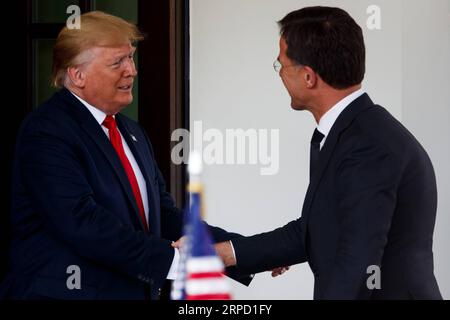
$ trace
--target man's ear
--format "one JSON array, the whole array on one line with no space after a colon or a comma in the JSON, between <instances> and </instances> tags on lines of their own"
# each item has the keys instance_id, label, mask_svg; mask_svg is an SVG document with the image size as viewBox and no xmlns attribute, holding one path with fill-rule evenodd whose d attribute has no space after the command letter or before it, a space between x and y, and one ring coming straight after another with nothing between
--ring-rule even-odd
<instances>
[{"instance_id":1,"label":"man's ear","mask_svg":"<svg viewBox=\"0 0 450 320\"><path fill-rule=\"evenodd\" d=\"M307 87L308 88L310 89L314 87L317 83L317 75L313 69L308 66L305 66L304 69L304 80Z\"/></svg>"},{"instance_id":2,"label":"man's ear","mask_svg":"<svg viewBox=\"0 0 450 320\"><path fill-rule=\"evenodd\" d=\"M85 77L86 77L85 73L81 68L77 66L72 66L74 67L68 67L67 70L67 75L71 83L76 87L80 88L84 88L85 84Z\"/></svg>"}]
</instances>

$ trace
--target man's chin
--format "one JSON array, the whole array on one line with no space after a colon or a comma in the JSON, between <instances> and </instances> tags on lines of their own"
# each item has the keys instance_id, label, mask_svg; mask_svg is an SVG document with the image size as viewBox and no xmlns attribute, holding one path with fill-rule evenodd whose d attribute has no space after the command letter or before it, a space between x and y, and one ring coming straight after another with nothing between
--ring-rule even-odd
<instances>
[{"instance_id":1,"label":"man's chin","mask_svg":"<svg viewBox=\"0 0 450 320\"><path fill-rule=\"evenodd\" d=\"M125 105L123 106L125 107L129 105L133 102L133 97L130 93L130 96L126 97L127 98L122 99L122 101L121 105Z\"/></svg>"},{"instance_id":2,"label":"man's chin","mask_svg":"<svg viewBox=\"0 0 450 320\"><path fill-rule=\"evenodd\" d=\"M130 106L133 101L132 97L131 99L122 99L121 103L119 105L118 103L116 109L116 113L120 112Z\"/></svg>"},{"instance_id":3,"label":"man's chin","mask_svg":"<svg viewBox=\"0 0 450 320\"><path fill-rule=\"evenodd\" d=\"M302 111L306 110L306 107L300 104L293 102L291 102L291 108L294 110L298 111Z\"/></svg>"}]
</instances>

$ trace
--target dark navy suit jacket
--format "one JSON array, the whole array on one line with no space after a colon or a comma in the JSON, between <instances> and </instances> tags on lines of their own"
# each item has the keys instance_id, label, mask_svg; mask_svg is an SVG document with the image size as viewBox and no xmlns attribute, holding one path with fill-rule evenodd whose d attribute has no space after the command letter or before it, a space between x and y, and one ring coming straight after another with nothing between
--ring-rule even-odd
<instances>
[{"instance_id":1,"label":"dark navy suit jacket","mask_svg":"<svg viewBox=\"0 0 450 320\"><path fill-rule=\"evenodd\" d=\"M411 133L383 108L374 104L366 93L348 106L337 119L329 134L321 151L318 166L311 179L304 202L301 218L273 231L250 237L233 240L239 268L249 272L257 272L308 261L315 278L314 299L442 299L434 274L432 246L437 203L437 194L434 170L428 155ZM370 266L380 266L381 289L370 290L366 283L374 284Z\"/></svg>"},{"instance_id":2,"label":"dark navy suit jacket","mask_svg":"<svg viewBox=\"0 0 450 320\"><path fill-rule=\"evenodd\" d=\"M144 130L135 122L120 114L116 116L118 127L136 159L146 181L149 206L149 234L144 231L128 179L115 150L95 118L68 90L63 89L26 118L22 126L17 142L13 184L11 270L2 285L1 290L6 298L17 299L55 298L60 299L132 299L157 298L173 259L174 251L170 244L182 236L182 212L175 207L172 197L166 192L164 182L155 160L150 142ZM69 276L68 267L73 265L79 267L81 272L81 289L69 290L66 283ZM210 226L215 241L223 241L238 236ZM238 280L248 283L249 278L241 278L236 271L230 269L230 273Z\"/></svg>"}]
</instances>

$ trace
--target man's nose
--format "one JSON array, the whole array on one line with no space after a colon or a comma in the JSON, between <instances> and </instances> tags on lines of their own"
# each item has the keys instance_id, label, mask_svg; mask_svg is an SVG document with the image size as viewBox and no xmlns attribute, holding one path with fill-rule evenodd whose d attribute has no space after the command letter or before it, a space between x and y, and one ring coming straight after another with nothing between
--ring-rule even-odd
<instances>
[{"instance_id":1,"label":"man's nose","mask_svg":"<svg viewBox=\"0 0 450 320\"><path fill-rule=\"evenodd\" d=\"M137 72L134 61L131 59L127 59L127 61L125 69L125 76L129 76L134 77L137 75Z\"/></svg>"}]
</instances>

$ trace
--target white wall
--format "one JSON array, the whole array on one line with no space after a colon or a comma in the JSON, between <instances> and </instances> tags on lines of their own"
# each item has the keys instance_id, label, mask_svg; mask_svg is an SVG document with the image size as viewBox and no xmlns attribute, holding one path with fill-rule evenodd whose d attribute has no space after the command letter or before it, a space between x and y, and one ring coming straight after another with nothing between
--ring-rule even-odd
<instances>
[{"instance_id":1,"label":"white wall","mask_svg":"<svg viewBox=\"0 0 450 320\"><path fill-rule=\"evenodd\" d=\"M364 87L374 100L385 107L408 127L424 145L433 160L438 178L440 198L435 238L435 269L442 293L450 299L450 250L444 248L450 244L450 233L446 230L450 223L449 181L450 145L449 118L450 31L449 27L450 13L448 0L421 1L417 0L389 1L344 0L338 1L250 0L191 0L191 89L190 93L191 129L194 121L203 120L203 131L209 128L226 129L280 129L280 169L278 175L261 177L258 165L206 165L203 177L206 189L207 222L247 235L268 231L299 217L308 182L309 142L315 124L310 114L291 110L289 96L271 65L278 55L278 28L276 22L289 12L310 5L328 5L341 7L349 12L363 28L367 47L367 73ZM312 299L313 277L307 264L295 266L283 276L273 279L266 273L257 275L249 288L233 283L234 299ZM367 6L377 4L382 10L382 30L371 31L366 28Z\"/></svg>"},{"instance_id":2,"label":"white wall","mask_svg":"<svg viewBox=\"0 0 450 320\"><path fill-rule=\"evenodd\" d=\"M450 299L450 167L450 1L446 0L421 1L417 0L404 0L403 5L403 52L402 56L403 78L403 90L402 121L413 133L424 146L433 162L437 177L438 191L438 211L434 237L435 273L444 298Z\"/></svg>"}]
</instances>

